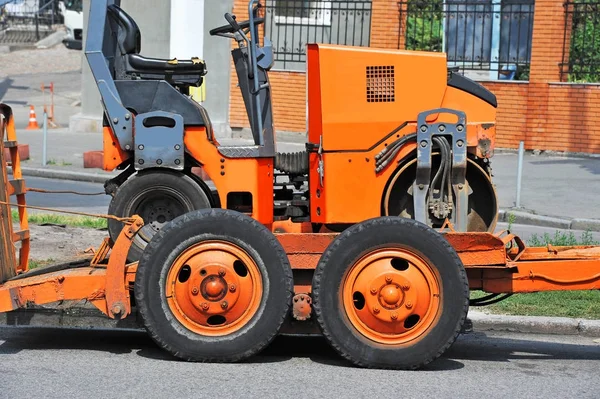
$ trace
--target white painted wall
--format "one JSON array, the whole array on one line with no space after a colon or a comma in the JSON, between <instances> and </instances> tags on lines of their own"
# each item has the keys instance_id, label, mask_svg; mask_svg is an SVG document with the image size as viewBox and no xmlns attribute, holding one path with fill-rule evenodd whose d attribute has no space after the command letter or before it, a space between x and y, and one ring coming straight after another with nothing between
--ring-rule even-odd
<instances>
[{"instance_id":1,"label":"white painted wall","mask_svg":"<svg viewBox=\"0 0 600 399\"><path fill-rule=\"evenodd\" d=\"M205 0L171 0L170 53L170 58L189 59L193 57L203 58L204 36L204 14Z\"/></svg>"}]
</instances>

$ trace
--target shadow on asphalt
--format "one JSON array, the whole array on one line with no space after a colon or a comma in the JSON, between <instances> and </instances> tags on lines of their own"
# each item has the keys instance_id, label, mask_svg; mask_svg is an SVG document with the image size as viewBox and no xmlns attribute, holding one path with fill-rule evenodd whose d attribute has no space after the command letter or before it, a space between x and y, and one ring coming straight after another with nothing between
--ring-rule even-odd
<instances>
[{"instance_id":1,"label":"shadow on asphalt","mask_svg":"<svg viewBox=\"0 0 600 399\"><path fill-rule=\"evenodd\" d=\"M494 336L488 337L485 333L473 332L459 336L458 341L446 352L445 357L457 360L471 360L507 362L513 360L600 360L600 345L596 346L560 343L539 340L534 334L531 340Z\"/></svg>"},{"instance_id":2,"label":"shadow on asphalt","mask_svg":"<svg viewBox=\"0 0 600 399\"><path fill-rule=\"evenodd\" d=\"M23 328L0 327L0 341L4 341L0 346L0 357L13 355L25 350L90 350L123 355L133 353L145 358L163 361L178 361L155 344L145 332L129 330L95 330L73 329ZM461 335L455 344L439 359L425 367L425 371L457 370L464 368L462 360L471 360L507 362L513 360L541 359L566 360L600 360L600 347L578 345L499 337L489 337L482 333L469 333ZM244 362L248 364L284 362L296 358L306 358L318 364L345 368L354 366L336 353L322 337L303 337L281 336L275 339L273 343L258 355Z\"/></svg>"}]
</instances>

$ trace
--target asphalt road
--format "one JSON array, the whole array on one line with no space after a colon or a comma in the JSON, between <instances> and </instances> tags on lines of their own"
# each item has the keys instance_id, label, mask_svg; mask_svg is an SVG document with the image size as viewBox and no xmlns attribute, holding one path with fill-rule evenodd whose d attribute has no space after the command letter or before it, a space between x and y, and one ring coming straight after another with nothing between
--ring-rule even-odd
<instances>
[{"instance_id":1,"label":"asphalt road","mask_svg":"<svg viewBox=\"0 0 600 399\"><path fill-rule=\"evenodd\" d=\"M108 195L90 196L80 196L69 194L49 194L43 193L31 192L27 194L27 203L32 206L45 207L82 212L101 213L103 214L107 212L110 199ZM46 190L63 191L73 191L87 193L103 193L104 189L102 184L98 184L72 181L47 179L31 177L26 177L26 183L28 187Z\"/></svg>"},{"instance_id":2,"label":"asphalt road","mask_svg":"<svg viewBox=\"0 0 600 399\"><path fill-rule=\"evenodd\" d=\"M144 333L126 331L57 330L0 328L0 398L27 397L64 398L96 397L101 398L176 398L201 397L291 398L296 397L351 398L444 398L449 397L472 398L540 397L597 398L599 388L600 345L589 338L562 336L540 336L496 333L492 334L474 333L463 335L446 354L424 370L411 372L358 369L345 362L320 338L280 337L262 354L242 364L195 364L176 361L159 349Z\"/></svg>"}]
</instances>

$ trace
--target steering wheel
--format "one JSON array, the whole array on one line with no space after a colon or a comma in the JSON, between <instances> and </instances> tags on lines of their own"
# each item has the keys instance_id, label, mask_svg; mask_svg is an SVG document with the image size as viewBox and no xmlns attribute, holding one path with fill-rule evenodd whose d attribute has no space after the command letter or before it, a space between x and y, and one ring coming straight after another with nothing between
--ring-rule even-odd
<instances>
[{"instance_id":1,"label":"steering wheel","mask_svg":"<svg viewBox=\"0 0 600 399\"><path fill-rule=\"evenodd\" d=\"M235 16L229 15L231 14L226 14L225 18L228 20L229 24L213 29L209 32L211 36L217 36L227 34L232 34L237 32L241 29L244 30L250 27L250 22L249 20L237 23ZM263 18L255 18L254 21L255 26L264 23L265 19Z\"/></svg>"}]
</instances>

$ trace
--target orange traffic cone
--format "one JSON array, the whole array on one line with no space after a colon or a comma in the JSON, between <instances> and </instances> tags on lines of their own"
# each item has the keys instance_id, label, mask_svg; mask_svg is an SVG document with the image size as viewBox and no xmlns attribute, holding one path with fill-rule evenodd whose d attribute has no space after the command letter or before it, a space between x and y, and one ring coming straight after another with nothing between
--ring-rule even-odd
<instances>
[{"instance_id":1,"label":"orange traffic cone","mask_svg":"<svg viewBox=\"0 0 600 399\"><path fill-rule=\"evenodd\" d=\"M39 130L40 128L37 121L36 116L35 109L33 105L31 105L30 108L30 115L29 124L26 130Z\"/></svg>"}]
</instances>

